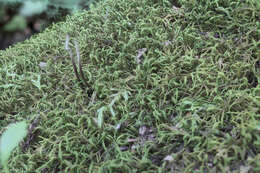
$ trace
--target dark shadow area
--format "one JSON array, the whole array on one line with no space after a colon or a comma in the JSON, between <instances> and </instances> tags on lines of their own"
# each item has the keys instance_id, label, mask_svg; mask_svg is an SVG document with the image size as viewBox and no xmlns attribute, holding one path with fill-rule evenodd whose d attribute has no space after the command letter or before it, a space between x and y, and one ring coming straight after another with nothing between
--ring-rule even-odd
<instances>
[{"instance_id":1,"label":"dark shadow area","mask_svg":"<svg viewBox=\"0 0 260 173\"><path fill-rule=\"evenodd\" d=\"M10 46L14 44L25 40L29 38L33 35L43 31L47 27L54 23L65 20L66 16L72 13L69 9L59 8L52 5L48 6L47 10L46 10L40 14L34 15L27 17L20 15L20 9L22 5L17 3L7 4L0 2L0 50L4 50ZM90 0L89 3L84 2L79 4L81 10L89 10L89 4L94 3L94 0Z\"/></svg>"}]
</instances>

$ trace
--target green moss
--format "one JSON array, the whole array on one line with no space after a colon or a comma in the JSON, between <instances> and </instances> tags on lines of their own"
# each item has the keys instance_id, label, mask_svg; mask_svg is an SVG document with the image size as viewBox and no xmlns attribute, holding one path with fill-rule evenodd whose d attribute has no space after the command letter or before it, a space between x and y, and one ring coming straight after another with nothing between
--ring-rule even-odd
<instances>
[{"instance_id":1,"label":"green moss","mask_svg":"<svg viewBox=\"0 0 260 173\"><path fill-rule=\"evenodd\" d=\"M162 172L172 171L177 172L203 172L214 171L219 172L239 172L243 168L255 172L260 171L259 158L260 146L259 123L260 119L259 56L259 40L260 36L259 9L252 3L232 1L216 1L212 2L182 1L177 2L142 0L107 0L88 11L69 16L65 22L55 24L42 33L35 36L4 51L0 51L0 104L1 126L6 126L13 121L25 119L31 122L36 117L40 117L39 123L29 136L35 135L29 142L28 149L16 151L9 163L12 172ZM75 76L69 53L65 49L66 34L77 41L79 46L83 71L88 87L82 86ZM43 68L38 65L42 62L46 62L47 66ZM75 54L73 42L68 45ZM169 161L163 160L168 156Z\"/></svg>"}]
</instances>

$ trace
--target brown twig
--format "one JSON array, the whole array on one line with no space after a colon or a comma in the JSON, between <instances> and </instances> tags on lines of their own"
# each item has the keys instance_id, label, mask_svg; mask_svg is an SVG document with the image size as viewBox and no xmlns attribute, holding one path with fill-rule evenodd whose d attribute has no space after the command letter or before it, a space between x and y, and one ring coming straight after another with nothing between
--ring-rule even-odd
<instances>
[{"instance_id":1,"label":"brown twig","mask_svg":"<svg viewBox=\"0 0 260 173\"><path fill-rule=\"evenodd\" d=\"M73 56L72 52L69 46L69 43L70 37L67 33L66 37L65 48L69 53L73 66L74 72L76 76L78 81L81 82L78 71L77 70L76 64L74 59Z\"/></svg>"},{"instance_id":2,"label":"brown twig","mask_svg":"<svg viewBox=\"0 0 260 173\"><path fill-rule=\"evenodd\" d=\"M75 47L78 60L78 63L80 75L83 80L85 85L88 86L85 78L83 73L81 61L79 49L78 43L75 39L74 42L74 47Z\"/></svg>"},{"instance_id":3,"label":"brown twig","mask_svg":"<svg viewBox=\"0 0 260 173\"><path fill-rule=\"evenodd\" d=\"M27 139L22 145L22 149L24 153L29 147L33 140L34 140L36 133L37 129L35 132L35 129L38 125L40 118L39 114L33 121L30 125L28 129L28 132Z\"/></svg>"}]
</instances>

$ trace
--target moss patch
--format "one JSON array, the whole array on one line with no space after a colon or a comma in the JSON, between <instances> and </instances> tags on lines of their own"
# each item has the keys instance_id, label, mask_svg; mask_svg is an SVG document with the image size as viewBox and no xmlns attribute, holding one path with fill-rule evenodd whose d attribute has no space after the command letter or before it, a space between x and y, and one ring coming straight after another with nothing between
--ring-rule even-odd
<instances>
[{"instance_id":1,"label":"moss patch","mask_svg":"<svg viewBox=\"0 0 260 173\"><path fill-rule=\"evenodd\" d=\"M156 172L221 172L260 171L260 84L260 57L259 47L260 41L259 1L239 2L235 0L221 1L184 1L128 0L107 0L89 11L69 16L65 22L55 24L44 32L35 36L28 40L4 51L0 51L0 123L2 128L13 122L24 119L32 123L29 135L19 150L15 151L9 163L11 172ZM76 78L69 53L65 48L67 33L72 40L66 43L76 58L76 52L80 53L83 72L87 86ZM79 52L74 47L77 42L79 46Z\"/></svg>"}]
</instances>

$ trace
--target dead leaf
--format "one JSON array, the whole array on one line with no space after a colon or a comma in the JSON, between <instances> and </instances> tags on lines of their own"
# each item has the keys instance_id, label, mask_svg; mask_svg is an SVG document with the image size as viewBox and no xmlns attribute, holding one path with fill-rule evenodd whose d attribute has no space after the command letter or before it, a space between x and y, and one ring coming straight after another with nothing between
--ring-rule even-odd
<instances>
[{"instance_id":1,"label":"dead leaf","mask_svg":"<svg viewBox=\"0 0 260 173\"><path fill-rule=\"evenodd\" d=\"M221 57L218 61L218 64L221 69L223 66L223 59Z\"/></svg>"},{"instance_id":2,"label":"dead leaf","mask_svg":"<svg viewBox=\"0 0 260 173\"><path fill-rule=\"evenodd\" d=\"M147 50L147 48L143 48L138 50L138 55L136 56L136 60L139 65L141 63L141 59L140 59Z\"/></svg>"},{"instance_id":3,"label":"dead leaf","mask_svg":"<svg viewBox=\"0 0 260 173\"><path fill-rule=\"evenodd\" d=\"M162 42L163 45L167 47L168 46L172 43L170 40L166 40L168 41Z\"/></svg>"},{"instance_id":4,"label":"dead leaf","mask_svg":"<svg viewBox=\"0 0 260 173\"><path fill-rule=\"evenodd\" d=\"M251 167L249 166L240 166L240 173L248 173L250 171Z\"/></svg>"},{"instance_id":5,"label":"dead leaf","mask_svg":"<svg viewBox=\"0 0 260 173\"><path fill-rule=\"evenodd\" d=\"M148 134L147 140L150 141L155 141L155 135L154 134L150 134L149 136Z\"/></svg>"},{"instance_id":6,"label":"dead leaf","mask_svg":"<svg viewBox=\"0 0 260 173\"><path fill-rule=\"evenodd\" d=\"M139 135L144 136L146 134L147 130L148 130L146 126L141 126L139 129Z\"/></svg>"},{"instance_id":7,"label":"dead leaf","mask_svg":"<svg viewBox=\"0 0 260 173\"><path fill-rule=\"evenodd\" d=\"M120 149L120 151L124 151L128 150L129 147L125 146L121 146Z\"/></svg>"},{"instance_id":8,"label":"dead leaf","mask_svg":"<svg viewBox=\"0 0 260 173\"><path fill-rule=\"evenodd\" d=\"M139 140L137 139L135 139L131 138L126 141L130 143L131 142L135 142Z\"/></svg>"},{"instance_id":9,"label":"dead leaf","mask_svg":"<svg viewBox=\"0 0 260 173\"><path fill-rule=\"evenodd\" d=\"M115 126L115 130L119 130L121 128L121 124L120 123Z\"/></svg>"},{"instance_id":10,"label":"dead leaf","mask_svg":"<svg viewBox=\"0 0 260 173\"><path fill-rule=\"evenodd\" d=\"M163 160L165 161L169 161L170 162L174 160L172 156L171 155L167 155Z\"/></svg>"},{"instance_id":11,"label":"dead leaf","mask_svg":"<svg viewBox=\"0 0 260 173\"><path fill-rule=\"evenodd\" d=\"M41 62L40 61L39 66L41 69L45 69L47 65L47 63L45 62Z\"/></svg>"},{"instance_id":12,"label":"dead leaf","mask_svg":"<svg viewBox=\"0 0 260 173\"><path fill-rule=\"evenodd\" d=\"M172 9L174 12L181 16L185 15L184 14L183 9L179 8L175 6L173 6Z\"/></svg>"}]
</instances>

